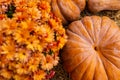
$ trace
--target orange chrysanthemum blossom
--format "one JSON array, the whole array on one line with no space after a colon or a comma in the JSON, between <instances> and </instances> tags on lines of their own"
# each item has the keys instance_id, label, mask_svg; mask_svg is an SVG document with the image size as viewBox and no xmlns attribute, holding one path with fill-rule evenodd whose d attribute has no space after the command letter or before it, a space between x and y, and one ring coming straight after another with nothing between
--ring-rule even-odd
<instances>
[{"instance_id":1,"label":"orange chrysanthemum blossom","mask_svg":"<svg viewBox=\"0 0 120 80\"><path fill-rule=\"evenodd\" d=\"M1 0L0 3L0 51L0 80L46 80L46 78L51 77L48 75L53 75L54 73L55 72L51 71L53 67L57 65L59 60L58 53L59 55L59 50L62 49L67 40L66 39L67 37L65 33L65 29L63 27L60 19L54 16L51 12L51 8L49 3L44 0Z\"/></svg>"}]
</instances>

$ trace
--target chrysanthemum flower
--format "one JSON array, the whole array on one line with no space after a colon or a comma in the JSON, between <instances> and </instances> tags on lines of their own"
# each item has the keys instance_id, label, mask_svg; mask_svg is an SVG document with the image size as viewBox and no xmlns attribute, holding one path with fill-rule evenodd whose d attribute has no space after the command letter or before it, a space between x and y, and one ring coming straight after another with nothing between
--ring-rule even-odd
<instances>
[{"instance_id":1,"label":"chrysanthemum flower","mask_svg":"<svg viewBox=\"0 0 120 80\"><path fill-rule=\"evenodd\" d=\"M47 77L47 80L50 72L51 72L52 68L58 64L59 59L58 54L59 54L59 50L62 49L67 40L66 39L65 29L63 27L60 19L54 16L51 12L51 8L49 3L44 0L0 0L0 47L0 80L46 80Z\"/></svg>"}]
</instances>

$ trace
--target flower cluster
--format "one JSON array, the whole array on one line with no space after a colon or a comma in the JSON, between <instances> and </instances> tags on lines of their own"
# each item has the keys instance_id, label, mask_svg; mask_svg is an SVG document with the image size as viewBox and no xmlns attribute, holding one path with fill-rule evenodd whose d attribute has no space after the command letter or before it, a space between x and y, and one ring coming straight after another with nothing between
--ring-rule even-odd
<instances>
[{"instance_id":1,"label":"flower cluster","mask_svg":"<svg viewBox=\"0 0 120 80\"><path fill-rule=\"evenodd\" d=\"M57 65L59 59L58 54L59 54L59 50L63 47L67 40L66 39L65 29L63 27L60 19L55 17L51 12L50 4L44 0L0 0L0 80L46 80L46 76L48 76L51 71L52 68Z\"/></svg>"}]
</instances>

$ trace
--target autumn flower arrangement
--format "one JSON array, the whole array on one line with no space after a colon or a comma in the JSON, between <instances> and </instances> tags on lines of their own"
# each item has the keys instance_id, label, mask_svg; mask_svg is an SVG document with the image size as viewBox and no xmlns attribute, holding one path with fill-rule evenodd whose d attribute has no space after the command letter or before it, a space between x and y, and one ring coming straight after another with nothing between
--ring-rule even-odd
<instances>
[{"instance_id":1,"label":"autumn flower arrangement","mask_svg":"<svg viewBox=\"0 0 120 80\"><path fill-rule=\"evenodd\" d=\"M59 51L64 45L66 43L66 39L65 30L63 27L61 23L61 20L56 17L51 13L51 9L49 3L43 0L0 0L0 80L45 80L50 78L50 76L49 75L54 73L51 69L58 64L59 56L58 58Z\"/></svg>"}]
</instances>

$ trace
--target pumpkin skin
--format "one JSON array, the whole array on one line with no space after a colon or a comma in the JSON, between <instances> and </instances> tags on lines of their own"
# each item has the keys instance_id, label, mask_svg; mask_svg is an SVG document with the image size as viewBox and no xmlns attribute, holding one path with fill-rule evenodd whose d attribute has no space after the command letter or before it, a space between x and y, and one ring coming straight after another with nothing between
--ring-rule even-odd
<instances>
[{"instance_id":1,"label":"pumpkin skin","mask_svg":"<svg viewBox=\"0 0 120 80\"><path fill-rule=\"evenodd\" d=\"M72 22L68 27L67 31L66 32L68 36L68 41L63 49L62 56L64 69L69 73L72 79L73 80L120 80L120 31L119 27L115 24L115 22L107 17L89 16L91 17L87 16L81 20Z\"/></svg>"},{"instance_id":2,"label":"pumpkin skin","mask_svg":"<svg viewBox=\"0 0 120 80\"><path fill-rule=\"evenodd\" d=\"M52 11L55 15L56 16L60 18L62 20L63 24L66 24L70 21L78 20L80 18L80 14L82 10L83 11L85 7L86 3L86 1L84 0L51 0L51 3Z\"/></svg>"}]
</instances>

